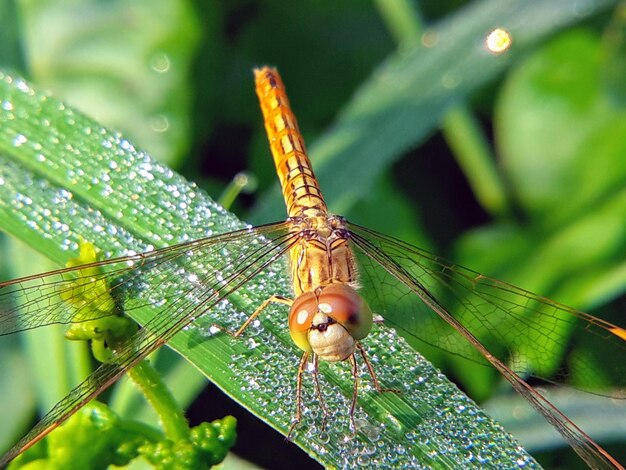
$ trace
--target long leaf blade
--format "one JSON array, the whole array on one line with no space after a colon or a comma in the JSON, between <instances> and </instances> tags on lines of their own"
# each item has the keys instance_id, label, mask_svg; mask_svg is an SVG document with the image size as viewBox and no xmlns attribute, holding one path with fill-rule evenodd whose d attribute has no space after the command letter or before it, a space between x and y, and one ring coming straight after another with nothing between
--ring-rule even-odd
<instances>
[{"instance_id":1,"label":"long leaf blade","mask_svg":"<svg viewBox=\"0 0 626 470\"><path fill-rule=\"evenodd\" d=\"M61 265L70 257L81 236L97 246L108 256L116 256L194 239L243 226L209 199L196 186L157 163L116 134L33 89L23 81L2 74L0 82L0 221L3 229L26 241ZM321 428L321 419L312 387L305 387L305 416L294 437L295 442L324 465L338 467L360 464L416 467L424 464L442 468L460 468L471 464L501 466L534 466L532 459L501 429L391 331L381 326L364 342L384 386L400 388L403 394L378 394L366 385L362 389L357 413L358 435L353 437L349 427L348 411L353 382L345 365L323 364L321 368L326 404L336 417L326 429ZM200 369L207 377L274 428L286 433L293 416L298 353L285 328L285 313L278 308L263 318L262 325L247 333L243 341L219 335L207 337L201 328L181 332L168 344ZM264 277L237 297L237 303L220 306L211 315L227 322L252 311L259 302L271 294L288 290L285 275ZM148 321L139 310L130 314L141 323ZM365 370L361 370L362 384L369 384Z\"/></svg>"}]
</instances>

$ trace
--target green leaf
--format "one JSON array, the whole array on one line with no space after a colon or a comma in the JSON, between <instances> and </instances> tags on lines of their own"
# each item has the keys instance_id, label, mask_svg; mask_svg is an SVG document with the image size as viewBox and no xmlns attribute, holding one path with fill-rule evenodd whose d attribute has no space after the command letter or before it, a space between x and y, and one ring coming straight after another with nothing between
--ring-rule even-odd
<instances>
[{"instance_id":1,"label":"green leaf","mask_svg":"<svg viewBox=\"0 0 626 470\"><path fill-rule=\"evenodd\" d=\"M104 469L112 465L125 465L136 456L138 447L145 438L136 429L124 429L119 417L104 405L96 402L92 402L83 407L63 426L50 436L49 442L41 442L13 461L9 468L13 469L26 468L79 468ZM76 448L80 448L82 452L75 452Z\"/></svg>"},{"instance_id":2,"label":"green leaf","mask_svg":"<svg viewBox=\"0 0 626 470\"><path fill-rule=\"evenodd\" d=\"M109 257L168 245L239 228L243 224L211 202L198 188L134 148L130 142L49 97L36 92L26 82L2 74L0 92L0 221L3 229L38 249L60 266L75 255L80 237L94 244ZM295 442L324 465L338 467L364 465L415 467L419 463L437 467L465 467L472 464L502 466L534 464L518 445L480 410L391 331L379 325L364 342L383 385L400 388L402 394L376 393L368 383L367 370L360 368L361 388L356 417L359 433L354 437L349 427L349 410L353 384L347 364L321 364L321 381L326 405L334 417L325 429L321 429L321 417L309 374L305 374L303 421L292 436ZM295 378L299 354L287 333L284 310L273 309L241 339L205 333L209 323L236 324L271 294L287 292L289 283L285 276L258 276L257 281L210 312L197 327L180 333L168 344L200 369L209 379L267 423L286 434L294 414ZM130 315L143 324L154 314L149 308L129 311Z\"/></svg>"},{"instance_id":3,"label":"green leaf","mask_svg":"<svg viewBox=\"0 0 626 470\"><path fill-rule=\"evenodd\" d=\"M30 380L27 360L20 352L17 338L8 338L0 342L0 371L10 374L11 380L0 380L0 397L12 397L11 406L3 407L0 416L4 422L12 423L12 426L0 426L0 448L7 448L19 439L19 433L22 428L27 426L34 411L35 399L30 387Z\"/></svg>"},{"instance_id":4,"label":"green leaf","mask_svg":"<svg viewBox=\"0 0 626 470\"><path fill-rule=\"evenodd\" d=\"M497 117L494 123L504 167L520 208L526 217L523 222L502 220L467 233L456 242L459 263L586 311L599 307L623 293L626 285L626 229L623 222L626 216L625 166L623 156L626 151L626 113L614 101L601 80L600 59L604 54L601 41L592 31L580 29L559 34L517 65L507 77L496 105ZM577 341L576 349L584 348L575 337L568 343L554 334L552 349L555 363L562 360L572 361L567 346ZM601 383L608 362L597 361L597 374ZM533 338L528 338L528 345L515 345L517 351L534 348ZM589 350L587 359L595 364L594 356L601 352ZM601 318L612 319L601 312L596 312Z\"/></svg>"},{"instance_id":5,"label":"green leaf","mask_svg":"<svg viewBox=\"0 0 626 470\"><path fill-rule=\"evenodd\" d=\"M597 439L603 442L620 442L626 432L626 411L621 403L617 401L612 401L590 394L581 394L573 390L561 389L553 389L548 392L547 398L564 413ZM546 450L562 446L563 441L553 427L537 415L521 396L514 394L509 394L492 399L485 403L485 409L496 419L513 432L519 439L521 444L530 450ZM592 417L588 412L589 408L594 410Z\"/></svg>"},{"instance_id":6,"label":"green leaf","mask_svg":"<svg viewBox=\"0 0 626 470\"><path fill-rule=\"evenodd\" d=\"M188 1L175 0L151 0L91 2L78 3L72 0L26 0L19 3L20 24L23 29L20 37L24 44L29 77L76 108L89 113L107 125L122 130L143 148L147 149L157 159L175 165L189 148L189 114L192 103L188 81L188 71L198 39L200 26Z\"/></svg>"},{"instance_id":7,"label":"green leaf","mask_svg":"<svg viewBox=\"0 0 626 470\"><path fill-rule=\"evenodd\" d=\"M599 37L587 30L576 30L557 37L518 66L507 80L496 109L496 128L503 164L519 203L529 216L544 219L546 224L555 227L573 216L584 215L588 208L621 190L626 174L626 166L623 156L626 149L626 110L613 100L612 94L603 83L601 73L601 58L604 53Z\"/></svg>"},{"instance_id":8,"label":"green leaf","mask_svg":"<svg viewBox=\"0 0 626 470\"><path fill-rule=\"evenodd\" d=\"M382 169L387 168L405 152L421 143L440 123L446 112L455 105L468 99L474 92L499 76L516 56L565 25L580 21L584 18L612 5L612 1L583 1L574 8L568 0L546 2L541 0L494 0L473 3L433 26L424 33L421 44L399 50L378 67L357 91L352 99L344 108L332 128L309 146L312 160L322 188L333 212L345 214L360 197L364 188L369 188ZM495 55L487 53L482 42L486 36L496 25L509 31L513 38L513 46L509 54ZM279 191L275 191L262 202L253 217L255 221L264 221L283 208ZM313 90L318 95L322 95L324 90ZM346 184L356 180L359 184Z\"/></svg>"}]
</instances>

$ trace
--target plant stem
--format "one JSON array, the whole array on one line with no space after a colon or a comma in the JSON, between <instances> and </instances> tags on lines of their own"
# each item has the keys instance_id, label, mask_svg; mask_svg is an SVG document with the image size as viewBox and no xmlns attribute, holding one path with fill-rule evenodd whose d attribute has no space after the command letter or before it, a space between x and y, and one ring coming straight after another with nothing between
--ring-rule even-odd
<instances>
[{"instance_id":1,"label":"plant stem","mask_svg":"<svg viewBox=\"0 0 626 470\"><path fill-rule=\"evenodd\" d=\"M127 372L128 376L139 389L158 415L161 421L166 437L174 442L185 439L189 436L189 428L182 409L176 401L171 393L162 380L159 374L152 366L148 360L143 360Z\"/></svg>"},{"instance_id":2,"label":"plant stem","mask_svg":"<svg viewBox=\"0 0 626 470\"><path fill-rule=\"evenodd\" d=\"M465 175L478 201L492 215L504 215L509 212L508 201L504 184L495 165L495 159L486 140L476 120L466 106L462 104L454 107L446 115L441 124L442 132ZM387 1L377 0L376 5L389 30L393 35L400 47L414 47L419 43L423 28L423 21L417 8L408 0L393 0Z\"/></svg>"}]
</instances>

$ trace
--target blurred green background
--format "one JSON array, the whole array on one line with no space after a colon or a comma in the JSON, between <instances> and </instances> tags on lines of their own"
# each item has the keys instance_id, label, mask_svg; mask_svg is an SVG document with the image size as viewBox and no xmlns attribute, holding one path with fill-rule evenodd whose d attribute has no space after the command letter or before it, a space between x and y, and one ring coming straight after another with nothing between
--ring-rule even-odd
<instances>
[{"instance_id":1,"label":"blurred green background","mask_svg":"<svg viewBox=\"0 0 626 470\"><path fill-rule=\"evenodd\" d=\"M219 198L238 173L245 172L252 183L236 199L231 210L254 223L280 220L284 214L253 87L252 68L266 64L279 67L330 208L357 223L393 235L469 267L622 325L626 306L626 4L608 1L444 1L438 2L327 0L293 2L240 0L226 2L158 0L147 1L6 0L0 4L0 67L24 77L103 123ZM498 394L493 413L518 431L516 435L550 467L572 468L580 463L571 451L538 431L542 418L518 426L514 415L519 406L502 379L489 372L466 372L450 360L433 357L474 398L485 401ZM242 420L239 454L263 466L275 468L295 462L297 449L278 436L254 446L257 421L221 402L208 412L202 404L219 399L205 394L192 407L193 421L234 413ZM494 27L506 28L514 38L510 50L498 55L485 50L485 37ZM624 427L604 425L601 438L617 453L626 440ZM585 403L564 400L563 406L590 412L576 421L585 429L598 423L598 414Z\"/></svg>"}]
</instances>

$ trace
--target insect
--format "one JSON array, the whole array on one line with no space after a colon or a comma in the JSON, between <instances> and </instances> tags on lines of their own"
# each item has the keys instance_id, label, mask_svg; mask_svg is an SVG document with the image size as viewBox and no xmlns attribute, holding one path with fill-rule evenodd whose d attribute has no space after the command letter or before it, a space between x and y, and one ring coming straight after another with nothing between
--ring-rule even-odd
<instances>
[{"instance_id":1,"label":"insect","mask_svg":"<svg viewBox=\"0 0 626 470\"><path fill-rule=\"evenodd\" d=\"M430 345L466 356L468 344L479 354L470 358L494 366L565 438L590 466L620 468L620 464L519 375L528 372L550 381L568 383L571 371L563 367L549 368L552 339L550 333L574 329L615 358L615 382L624 386L626 361L622 361L626 347L626 331L621 327L447 262L409 244L351 223L340 217L329 213L314 175L279 73L267 67L255 71L256 89L288 213L287 221L217 235L136 255L68 268L0 283L0 335L54 323L82 322L106 316L119 308L128 309L147 303L167 302L167 315L157 315L139 330L112 348L112 356L50 411L0 462L4 464L43 437L139 362L212 307L282 257L289 257L294 298L273 296L260 305L233 336L239 336L273 301L289 305L289 330L293 340L303 353L297 373L296 414L292 431L301 418L303 373L308 362L349 360L354 376L358 359L365 361L376 389L384 391L361 343L372 327L373 313L385 312L385 322L400 326ZM229 252L215 273L199 269L207 253L216 253L223 249ZM184 276L192 285L184 289L144 283L145 279L169 279ZM527 352L523 365L516 363L514 345L529 338L535 341L533 351ZM401 302L391 310L379 302L385 289ZM355 410L356 388L350 412ZM589 372L583 363L581 373Z\"/></svg>"}]
</instances>

